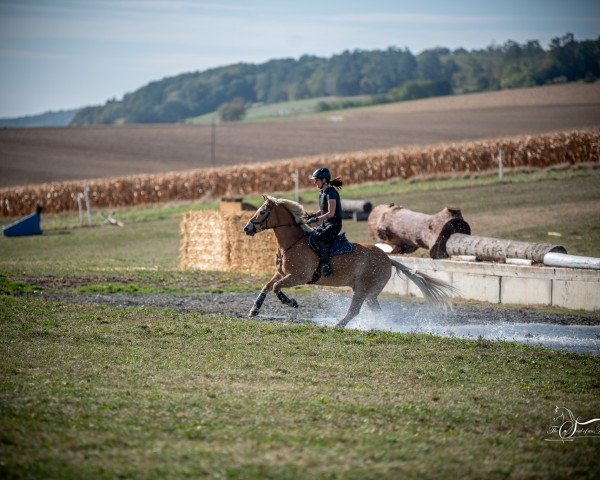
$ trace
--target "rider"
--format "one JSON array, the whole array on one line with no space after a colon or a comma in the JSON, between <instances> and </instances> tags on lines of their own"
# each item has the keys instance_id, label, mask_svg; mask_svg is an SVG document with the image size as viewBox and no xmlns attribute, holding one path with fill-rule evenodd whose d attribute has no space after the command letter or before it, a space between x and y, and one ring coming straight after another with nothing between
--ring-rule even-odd
<instances>
[{"instance_id":1,"label":"rider","mask_svg":"<svg viewBox=\"0 0 600 480\"><path fill-rule=\"evenodd\" d=\"M308 218L308 223L313 223L319 221L323 221L322 225L313 230L309 236L308 243L321 259L321 263L322 267L321 272L324 278L333 274L333 270L330 263L330 255L329 248L341 230L342 226L342 213L341 200L338 191L343 186L343 182L340 176L332 180L330 171L326 168L318 168L310 177L320 191L319 200L320 211Z\"/></svg>"}]
</instances>

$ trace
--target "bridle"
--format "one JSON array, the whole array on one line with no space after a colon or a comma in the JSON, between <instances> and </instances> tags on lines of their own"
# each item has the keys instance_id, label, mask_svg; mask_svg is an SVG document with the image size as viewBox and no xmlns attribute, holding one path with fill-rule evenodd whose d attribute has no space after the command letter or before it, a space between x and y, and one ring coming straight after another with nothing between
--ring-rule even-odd
<instances>
[{"instance_id":1,"label":"bridle","mask_svg":"<svg viewBox=\"0 0 600 480\"><path fill-rule=\"evenodd\" d=\"M259 226L261 230L265 230L274 229L282 227L286 227L299 226L299 224L294 219L294 221L283 224L268 226L268 220L273 208L273 206L268 210L264 219L256 221L250 220L251 224ZM291 245L284 250L283 253L284 254L293 247L301 240L306 237L301 236ZM264 227L262 226L264 222Z\"/></svg>"},{"instance_id":2,"label":"bridle","mask_svg":"<svg viewBox=\"0 0 600 480\"><path fill-rule=\"evenodd\" d=\"M294 221L283 224L268 226L268 220L273 208L272 206L266 213L266 215L264 219L257 221L250 220L250 224L251 223L258 226L263 230L273 229L281 227L290 227L299 225L294 219ZM262 226L264 222L264 227Z\"/></svg>"}]
</instances>

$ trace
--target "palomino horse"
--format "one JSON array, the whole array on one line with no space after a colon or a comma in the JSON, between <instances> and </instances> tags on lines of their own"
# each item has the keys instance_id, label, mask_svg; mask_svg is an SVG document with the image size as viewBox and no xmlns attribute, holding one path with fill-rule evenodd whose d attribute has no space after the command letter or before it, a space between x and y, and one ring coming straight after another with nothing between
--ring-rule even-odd
<instances>
[{"instance_id":1,"label":"palomino horse","mask_svg":"<svg viewBox=\"0 0 600 480\"><path fill-rule=\"evenodd\" d=\"M245 226L244 230L247 235L252 236L261 231L273 229L278 243L278 250L281 261L278 265L277 272L263 288L250 311L250 316L257 316L268 292L272 290L283 303L298 308L298 303L281 292L283 288L306 284L310 282L319 264L319 258L308 245L307 234L313 229L306 224L307 214L301 204L285 199L279 199L264 195L265 201ZM390 278L393 266L398 274L402 273L415 283L422 292L426 299L445 305L449 303L450 294L453 290L450 285L425 274L412 271L401 263L391 259L380 249L372 245L354 244L354 250L350 253L332 257L332 266L335 273L328 277L321 277L316 285L343 287L351 287L354 292L350 307L345 317L338 322L336 326L343 327L353 318L358 315L364 302L376 313L382 312L377 298Z\"/></svg>"}]
</instances>

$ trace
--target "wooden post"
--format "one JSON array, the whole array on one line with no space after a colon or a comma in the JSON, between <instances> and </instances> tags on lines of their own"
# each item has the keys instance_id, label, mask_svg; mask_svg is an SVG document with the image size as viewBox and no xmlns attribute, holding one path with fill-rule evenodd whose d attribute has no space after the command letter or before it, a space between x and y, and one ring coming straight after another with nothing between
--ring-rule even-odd
<instances>
[{"instance_id":1,"label":"wooden post","mask_svg":"<svg viewBox=\"0 0 600 480\"><path fill-rule=\"evenodd\" d=\"M504 154L504 150L500 149L498 157L498 176L499 182L503 182L503 172Z\"/></svg>"},{"instance_id":2,"label":"wooden post","mask_svg":"<svg viewBox=\"0 0 600 480\"><path fill-rule=\"evenodd\" d=\"M460 209L455 207L448 207L433 216L415 212L393 203L388 205L379 205L374 208L369 216L368 223L372 238L376 241L390 244L395 247L392 253L412 253L419 247L429 249L431 258L448 258L446 251L446 242L451 235L458 233L471 234L470 226L462 217Z\"/></svg>"},{"instance_id":3,"label":"wooden post","mask_svg":"<svg viewBox=\"0 0 600 480\"><path fill-rule=\"evenodd\" d=\"M294 176L295 194L295 200L296 202L300 202L300 192L299 194L300 177L299 170L297 169L296 168Z\"/></svg>"},{"instance_id":4,"label":"wooden post","mask_svg":"<svg viewBox=\"0 0 600 480\"><path fill-rule=\"evenodd\" d=\"M216 123L214 119L211 123L211 166L215 168L216 162Z\"/></svg>"}]
</instances>

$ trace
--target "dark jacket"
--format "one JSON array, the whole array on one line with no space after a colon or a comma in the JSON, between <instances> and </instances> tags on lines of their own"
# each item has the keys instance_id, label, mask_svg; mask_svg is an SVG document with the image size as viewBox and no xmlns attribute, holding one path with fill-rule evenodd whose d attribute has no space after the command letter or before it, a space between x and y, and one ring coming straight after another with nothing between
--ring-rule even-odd
<instances>
[{"instance_id":1,"label":"dark jacket","mask_svg":"<svg viewBox=\"0 0 600 480\"><path fill-rule=\"evenodd\" d=\"M332 225L338 233L342 226L342 209L340 196L337 190L332 186L328 186L320 193L319 202L320 209L323 214L328 213L329 209L329 200L332 199L336 200L336 209L333 216L325 221L324 226Z\"/></svg>"}]
</instances>

